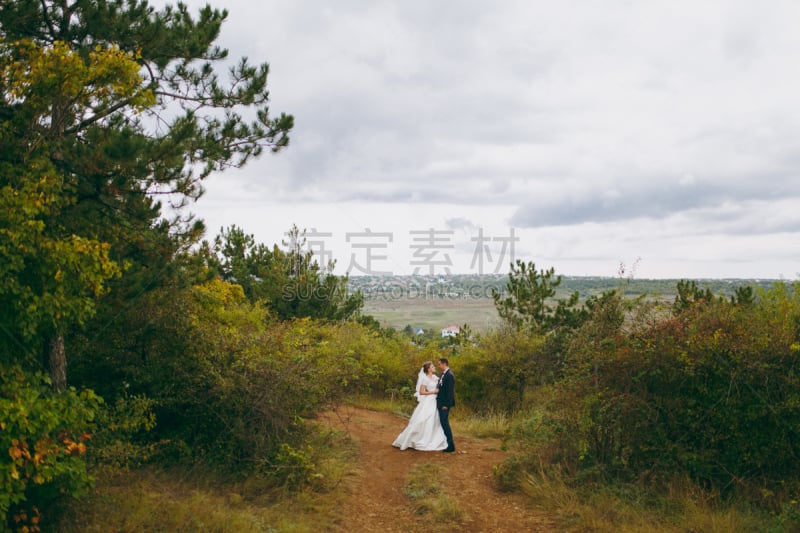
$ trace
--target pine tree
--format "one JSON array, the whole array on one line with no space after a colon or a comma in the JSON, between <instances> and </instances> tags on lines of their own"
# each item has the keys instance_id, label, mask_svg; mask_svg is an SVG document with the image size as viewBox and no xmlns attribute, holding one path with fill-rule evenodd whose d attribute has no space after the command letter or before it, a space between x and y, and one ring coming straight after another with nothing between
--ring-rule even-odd
<instances>
[{"instance_id":1,"label":"pine tree","mask_svg":"<svg viewBox=\"0 0 800 533\"><path fill-rule=\"evenodd\" d=\"M205 7L194 18L183 5L158 10L142 0L0 0L0 169L0 205L6 210L0 217L0 274L11 278L0 284L3 353L43 351L56 389L66 388L64 334L92 315L95 300L122 271L156 258L161 263L199 238L204 227L187 215L164 219L162 198L179 208L202 195L201 181L213 172L243 165L266 150L276 152L287 146L294 118L284 113L273 119L269 113L268 64L252 65L245 57L229 69L229 80L221 79L216 68L227 61L228 52L214 44L228 12Z\"/></svg>"}]
</instances>

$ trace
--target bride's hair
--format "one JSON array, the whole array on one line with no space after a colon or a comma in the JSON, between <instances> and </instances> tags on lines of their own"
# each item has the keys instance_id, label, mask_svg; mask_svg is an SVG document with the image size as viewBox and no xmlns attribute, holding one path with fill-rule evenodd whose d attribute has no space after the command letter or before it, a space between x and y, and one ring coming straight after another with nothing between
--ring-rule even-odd
<instances>
[{"instance_id":1,"label":"bride's hair","mask_svg":"<svg viewBox=\"0 0 800 533\"><path fill-rule=\"evenodd\" d=\"M429 361L427 361L423 363L422 370L424 374L427 374L428 373L428 369L433 365L433 362Z\"/></svg>"}]
</instances>

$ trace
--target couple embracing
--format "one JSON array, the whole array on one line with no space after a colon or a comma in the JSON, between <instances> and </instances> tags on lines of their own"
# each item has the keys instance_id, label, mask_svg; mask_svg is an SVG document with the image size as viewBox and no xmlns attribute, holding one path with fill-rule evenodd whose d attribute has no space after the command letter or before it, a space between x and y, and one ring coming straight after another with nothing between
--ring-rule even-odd
<instances>
[{"instance_id":1,"label":"couple embracing","mask_svg":"<svg viewBox=\"0 0 800 533\"><path fill-rule=\"evenodd\" d=\"M438 364L442 375L436 376L433 362L425 362L419 373L415 391L415 395L419 403L412 415L407 426L395 440L392 445L403 450L410 448L422 451L433 451L454 452L455 448L451 429L449 423L449 412L455 405L455 378L449 366L448 358L440 358Z\"/></svg>"}]
</instances>

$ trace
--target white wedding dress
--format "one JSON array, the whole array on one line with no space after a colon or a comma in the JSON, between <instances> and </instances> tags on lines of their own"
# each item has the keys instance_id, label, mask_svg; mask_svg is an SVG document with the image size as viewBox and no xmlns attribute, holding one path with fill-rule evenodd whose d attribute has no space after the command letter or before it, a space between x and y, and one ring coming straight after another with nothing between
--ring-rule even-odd
<instances>
[{"instance_id":1,"label":"white wedding dress","mask_svg":"<svg viewBox=\"0 0 800 533\"><path fill-rule=\"evenodd\" d=\"M410 448L422 451L439 451L447 448L447 441L440 422L437 407L435 393L425 395L417 395L419 403L412 414L407 426L395 440L392 445L403 450ZM436 390L438 383L438 379L435 375L431 377L423 375L419 377L427 390Z\"/></svg>"}]
</instances>

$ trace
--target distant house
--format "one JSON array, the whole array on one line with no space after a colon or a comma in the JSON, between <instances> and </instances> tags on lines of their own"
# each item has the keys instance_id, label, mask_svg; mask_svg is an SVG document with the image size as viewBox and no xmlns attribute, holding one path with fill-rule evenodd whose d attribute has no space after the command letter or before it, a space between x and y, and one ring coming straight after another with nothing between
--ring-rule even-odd
<instances>
[{"instance_id":1,"label":"distant house","mask_svg":"<svg viewBox=\"0 0 800 533\"><path fill-rule=\"evenodd\" d=\"M460 330L459 326L452 325L446 327L441 330L441 337L444 338L450 337L454 337L459 334Z\"/></svg>"},{"instance_id":2,"label":"distant house","mask_svg":"<svg viewBox=\"0 0 800 533\"><path fill-rule=\"evenodd\" d=\"M422 335L424 334L424 330L422 328L418 328L414 331L415 335Z\"/></svg>"}]
</instances>

